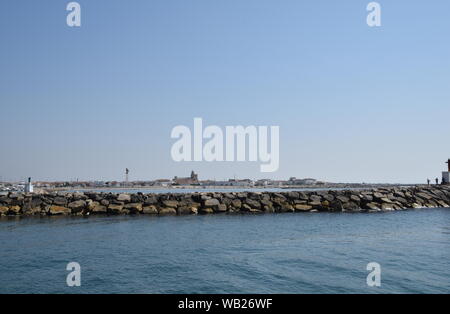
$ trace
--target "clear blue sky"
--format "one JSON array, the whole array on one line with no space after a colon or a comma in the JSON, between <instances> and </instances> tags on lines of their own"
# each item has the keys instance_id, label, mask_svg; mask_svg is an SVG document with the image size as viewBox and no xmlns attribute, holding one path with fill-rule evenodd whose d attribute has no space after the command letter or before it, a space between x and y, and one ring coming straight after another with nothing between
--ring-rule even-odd
<instances>
[{"instance_id":1,"label":"clear blue sky","mask_svg":"<svg viewBox=\"0 0 450 314\"><path fill-rule=\"evenodd\" d=\"M368 28L366 21L368 0L327 1L273 0L94 0L79 0L82 10L82 27L70 29L66 24L66 0L10 0L0 2L0 177L15 180L31 176L37 180L98 179L122 179L125 166L131 169L130 179L153 179L189 175L192 168L200 173L200 179L238 177L263 178L312 177L329 181L352 182L420 182L440 176L450 152L450 2L446 0L424 1L382 0L382 28ZM259 163L177 163L170 160L171 128L181 124L192 126L194 117L202 117L206 125L280 125L280 170L270 174L259 173Z\"/></svg>"}]
</instances>

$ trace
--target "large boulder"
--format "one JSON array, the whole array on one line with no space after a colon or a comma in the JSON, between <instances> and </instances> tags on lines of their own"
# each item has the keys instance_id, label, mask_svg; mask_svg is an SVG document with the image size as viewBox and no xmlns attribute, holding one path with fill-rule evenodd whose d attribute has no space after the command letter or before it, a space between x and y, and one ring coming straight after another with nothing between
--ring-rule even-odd
<instances>
[{"instance_id":1,"label":"large boulder","mask_svg":"<svg viewBox=\"0 0 450 314\"><path fill-rule=\"evenodd\" d=\"M149 205L151 206L147 206L143 207L142 213L145 214L158 214L158 210L157 209L154 205Z\"/></svg>"},{"instance_id":2,"label":"large boulder","mask_svg":"<svg viewBox=\"0 0 450 314\"><path fill-rule=\"evenodd\" d=\"M87 198L87 197L84 193L80 192L75 192L72 196L74 200L86 200Z\"/></svg>"},{"instance_id":3,"label":"large boulder","mask_svg":"<svg viewBox=\"0 0 450 314\"><path fill-rule=\"evenodd\" d=\"M32 208L35 208L40 207L43 203L42 199L38 197L32 197L30 204L31 209Z\"/></svg>"},{"instance_id":4,"label":"large boulder","mask_svg":"<svg viewBox=\"0 0 450 314\"><path fill-rule=\"evenodd\" d=\"M234 207L236 209L240 209L242 205L242 204L241 200L237 199L233 199L231 203L232 207Z\"/></svg>"},{"instance_id":5,"label":"large boulder","mask_svg":"<svg viewBox=\"0 0 450 314\"><path fill-rule=\"evenodd\" d=\"M0 206L0 215L2 216L7 215L7 214L9 210L9 208L5 206Z\"/></svg>"},{"instance_id":6,"label":"large boulder","mask_svg":"<svg viewBox=\"0 0 450 314\"><path fill-rule=\"evenodd\" d=\"M101 204L97 202L93 202L93 203L89 208L92 213L97 214L102 214L107 213L107 206L101 205Z\"/></svg>"},{"instance_id":7,"label":"large boulder","mask_svg":"<svg viewBox=\"0 0 450 314\"><path fill-rule=\"evenodd\" d=\"M280 207L278 209L279 212L294 212L295 210L294 208L290 203L286 202L282 202Z\"/></svg>"},{"instance_id":8,"label":"large boulder","mask_svg":"<svg viewBox=\"0 0 450 314\"><path fill-rule=\"evenodd\" d=\"M142 204L138 203L131 203L124 205L124 209L128 210L131 213L137 213L142 212L143 209Z\"/></svg>"},{"instance_id":9,"label":"large boulder","mask_svg":"<svg viewBox=\"0 0 450 314\"><path fill-rule=\"evenodd\" d=\"M272 195L272 199L274 200L281 201L285 201L286 199L286 198L283 194L279 193L273 193ZM299 191L300 198L302 197L302 193L300 192ZM307 199L308 199L307 195L306 198Z\"/></svg>"},{"instance_id":10,"label":"large boulder","mask_svg":"<svg viewBox=\"0 0 450 314\"><path fill-rule=\"evenodd\" d=\"M216 212L226 212L227 210L227 206L224 204L220 204L216 206L215 209Z\"/></svg>"},{"instance_id":11,"label":"large boulder","mask_svg":"<svg viewBox=\"0 0 450 314\"><path fill-rule=\"evenodd\" d=\"M307 200L309 199L307 194L303 192L298 192L298 199L303 200Z\"/></svg>"},{"instance_id":12,"label":"large boulder","mask_svg":"<svg viewBox=\"0 0 450 314\"><path fill-rule=\"evenodd\" d=\"M298 199L299 197L299 192L291 191L292 192L288 192L288 198L289 198L293 200Z\"/></svg>"},{"instance_id":13,"label":"large boulder","mask_svg":"<svg viewBox=\"0 0 450 314\"><path fill-rule=\"evenodd\" d=\"M368 203L372 202L373 200L373 196L369 194L365 193L363 193L362 196L362 200Z\"/></svg>"},{"instance_id":14,"label":"large boulder","mask_svg":"<svg viewBox=\"0 0 450 314\"><path fill-rule=\"evenodd\" d=\"M273 204L270 200L266 199L262 199L260 202L262 206L264 211L269 212L273 212L274 210Z\"/></svg>"},{"instance_id":15,"label":"large boulder","mask_svg":"<svg viewBox=\"0 0 450 314\"><path fill-rule=\"evenodd\" d=\"M210 199L204 200L203 206L206 207L214 207L219 205L220 204L219 200L212 198Z\"/></svg>"},{"instance_id":16,"label":"large boulder","mask_svg":"<svg viewBox=\"0 0 450 314\"><path fill-rule=\"evenodd\" d=\"M245 202L246 205L250 206L251 209L255 209L260 210L261 208L261 203L258 201L251 199L246 199Z\"/></svg>"},{"instance_id":17,"label":"large boulder","mask_svg":"<svg viewBox=\"0 0 450 314\"><path fill-rule=\"evenodd\" d=\"M176 215L177 213L176 209L175 208L165 207L166 208L162 208L159 210L159 214L162 215Z\"/></svg>"},{"instance_id":18,"label":"large boulder","mask_svg":"<svg viewBox=\"0 0 450 314\"><path fill-rule=\"evenodd\" d=\"M130 199L131 202L134 203L140 203L144 202L145 198L143 194L141 193L137 193L135 194L131 194Z\"/></svg>"},{"instance_id":19,"label":"large boulder","mask_svg":"<svg viewBox=\"0 0 450 314\"><path fill-rule=\"evenodd\" d=\"M4 205L8 205L10 204L12 200L9 197L5 196L1 196L0 199L0 204Z\"/></svg>"},{"instance_id":20,"label":"large boulder","mask_svg":"<svg viewBox=\"0 0 450 314\"><path fill-rule=\"evenodd\" d=\"M117 201L122 202L130 202L131 200L131 196L128 194L122 193L117 196Z\"/></svg>"},{"instance_id":21,"label":"large boulder","mask_svg":"<svg viewBox=\"0 0 450 314\"><path fill-rule=\"evenodd\" d=\"M25 200L23 197L22 198L18 198L12 199L10 204L8 205L15 206L22 206Z\"/></svg>"},{"instance_id":22,"label":"large boulder","mask_svg":"<svg viewBox=\"0 0 450 314\"><path fill-rule=\"evenodd\" d=\"M448 208L449 206L447 203L441 200L438 200L437 202L441 207Z\"/></svg>"},{"instance_id":23,"label":"large boulder","mask_svg":"<svg viewBox=\"0 0 450 314\"><path fill-rule=\"evenodd\" d=\"M202 207L199 212L202 214L210 214L214 213L214 210L211 208L206 208Z\"/></svg>"},{"instance_id":24,"label":"large boulder","mask_svg":"<svg viewBox=\"0 0 450 314\"><path fill-rule=\"evenodd\" d=\"M313 207L317 208L322 206L322 202L320 201L315 200L313 201L308 202L308 206L309 205Z\"/></svg>"},{"instance_id":25,"label":"large boulder","mask_svg":"<svg viewBox=\"0 0 450 314\"><path fill-rule=\"evenodd\" d=\"M385 197L385 195L379 192L375 192L374 194L373 192L373 198L378 201L382 201L380 200Z\"/></svg>"},{"instance_id":26,"label":"large boulder","mask_svg":"<svg viewBox=\"0 0 450 314\"><path fill-rule=\"evenodd\" d=\"M334 201L335 197L331 194L327 193L323 193L322 195L321 193L321 197L325 200L329 202L330 202Z\"/></svg>"},{"instance_id":27,"label":"large boulder","mask_svg":"<svg viewBox=\"0 0 450 314\"><path fill-rule=\"evenodd\" d=\"M313 207L309 205L297 204L295 206L295 210L298 211L302 212L303 211L310 211Z\"/></svg>"},{"instance_id":28,"label":"large boulder","mask_svg":"<svg viewBox=\"0 0 450 314\"><path fill-rule=\"evenodd\" d=\"M62 206L66 206L68 202L68 200L64 197L59 196L54 198L53 199L52 205L53 203L53 205Z\"/></svg>"},{"instance_id":29,"label":"large boulder","mask_svg":"<svg viewBox=\"0 0 450 314\"><path fill-rule=\"evenodd\" d=\"M33 215L38 214L41 212L41 208L40 206L34 207L32 203L31 202L29 203L25 203L22 208L22 213L25 215Z\"/></svg>"},{"instance_id":30,"label":"large boulder","mask_svg":"<svg viewBox=\"0 0 450 314\"><path fill-rule=\"evenodd\" d=\"M379 204L372 202L370 202L366 204L366 208L370 210L379 210L381 206Z\"/></svg>"},{"instance_id":31,"label":"large boulder","mask_svg":"<svg viewBox=\"0 0 450 314\"><path fill-rule=\"evenodd\" d=\"M349 202L342 204L343 211L356 211L360 210L360 208L357 203L352 202Z\"/></svg>"},{"instance_id":32,"label":"large boulder","mask_svg":"<svg viewBox=\"0 0 450 314\"><path fill-rule=\"evenodd\" d=\"M86 201L79 199L81 200L74 201L68 204L67 207L71 209L72 213L77 213L83 211L86 207Z\"/></svg>"},{"instance_id":33,"label":"large boulder","mask_svg":"<svg viewBox=\"0 0 450 314\"><path fill-rule=\"evenodd\" d=\"M112 214L118 214L122 213L123 209L123 205L114 204L110 204L108 207L108 212Z\"/></svg>"},{"instance_id":34,"label":"large boulder","mask_svg":"<svg viewBox=\"0 0 450 314\"><path fill-rule=\"evenodd\" d=\"M348 197L344 196L338 196L335 198L343 204L348 203L350 200Z\"/></svg>"},{"instance_id":35,"label":"large boulder","mask_svg":"<svg viewBox=\"0 0 450 314\"><path fill-rule=\"evenodd\" d=\"M49 207L48 213L51 215L67 215L71 213L71 211L69 208L61 206L53 205Z\"/></svg>"},{"instance_id":36,"label":"large boulder","mask_svg":"<svg viewBox=\"0 0 450 314\"><path fill-rule=\"evenodd\" d=\"M21 210L21 207L17 205L13 206L10 206L9 209L9 214L15 215L19 215Z\"/></svg>"},{"instance_id":37,"label":"large boulder","mask_svg":"<svg viewBox=\"0 0 450 314\"><path fill-rule=\"evenodd\" d=\"M386 197L383 197L378 200L382 203L393 203L393 201L390 201L392 200Z\"/></svg>"},{"instance_id":38,"label":"large boulder","mask_svg":"<svg viewBox=\"0 0 450 314\"><path fill-rule=\"evenodd\" d=\"M395 205L391 203L382 203L381 205L381 209L385 211L390 211L395 210Z\"/></svg>"},{"instance_id":39,"label":"large boulder","mask_svg":"<svg viewBox=\"0 0 450 314\"><path fill-rule=\"evenodd\" d=\"M153 195L149 195L149 196L144 197L144 205L146 206L150 205L154 205L158 203L158 202L157 198Z\"/></svg>"},{"instance_id":40,"label":"large boulder","mask_svg":"<svg viewBox=\"0 0 450 314\"><path fill-rule=\"evenodd\" d=\"M182 206L177 208L177 212L179 215L183 215L196 214L198 213L198 211L196 207Z\"/></svg>"},{"instance_id":41,"label":"large boulder","mask_svg":"<svg viewBox=\"0 0 450 314\"><path fill-rule=\"evenodd\" d=\"M176 208L180 205L179 204L178 201L172 200L165 200L162 202L165 207Z\"/></svg>"}]
</instances>

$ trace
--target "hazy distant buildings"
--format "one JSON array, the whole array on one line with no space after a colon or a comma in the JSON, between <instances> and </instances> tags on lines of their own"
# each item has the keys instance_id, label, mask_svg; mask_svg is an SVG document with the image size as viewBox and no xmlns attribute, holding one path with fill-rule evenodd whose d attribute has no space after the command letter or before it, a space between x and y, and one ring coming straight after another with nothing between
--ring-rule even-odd
<instances>
[{"instance_id":1,"label":"hazy distant buildings","mask_svg":"<svg viewBox=\"0 0 450 314\"><path fill-rule=\"evenodd\" d=\"M297 179L296 177L291 177L287 183L289 184L287 185L313 185L317 183L317 180L312 178Z\"/></svg>"},{"instance_id":2,"label":"hazy distant buildings","mask_svg":"<svg viewBox=\"0 0 450 314\"><path fill-rule=\"evenodd\" d=\"M324 183L311 178L299 179L292 177L288 180L258 179L259 180L245 179L234 179L222 180L208 179L200 181L196 172L192 171L189 177L178 177L176 176L172 179L141 180L137 181L104 181L100 180L90 181L67 181L51 182L37 181L32 184L29 177L28 182L12 183L4 182L0 184L0 192L23 192L32 193L36 190L47 190L58 189L62 190L79 189L88 189L142 188L151 187L170 188L194 186L200 186L204 188L211 187L250 188L256 187L261 188L282 188L290 186L301 186L320 185ZM450 182L449 176L450 171L443 173L443 182Z\"/></svg>"},{"instance_id":3,"label":"hazy distant buildings","mask_svg":"<svg viewBox=\"0 0 450 314\"><path fill-rule=\"evenodd\" d=\"M231 186L236 186L241 187L245 186L246 187L251 186L249 187L254 186L254 181L250 179L241 179L243 180L230 179L229 181L231 184Z\"/></svg>"},{"instance_id":4,"label":"hazy distant buildings","mask_svg":"<svg viewBox=\"0 0 450 314\"><path fill-rule=\"evenodd\" d=\"M271 180L269 179L260 179L255 182L255 186L262 187L266 187L271 185Z\"/></svg>"},{"instance_id":5,"label":"hazy distant buildings","mask_svg":"<svg viewBox=\"0 0 450 314\"><path fill-rule=\"evenodd\" d=\"M176 176L173 179L173 185L199 185L198 176L194 171L192 171L190 177L184 177L180 178Z\"/></svg>"},{"instance_id":6,"label":"hazy distant buildings","mask_svg":"<svg viewBox=\"0 0 450 314\"><path fill-rule=\"evenodd\" d=\"M152 182L153 187L154 186L159 187L167 187L171 186L173 182L171 181L173 180L165 179L159 179Z\"/></svg>"},{"instance_id":7,"label":"hazy distant buildings","mask_svg":"<svg viewBox=\"0 0 450 314\"><path fill-rule=\"evenodd\" d=\"M210 181L212 180L204 181L203 180L202 185L207 186L220 186L239 187L251 187L255 185L253 180L247 179L238 180L234 179L230 179L227 181Z\"/></svg>"}]
</instances>

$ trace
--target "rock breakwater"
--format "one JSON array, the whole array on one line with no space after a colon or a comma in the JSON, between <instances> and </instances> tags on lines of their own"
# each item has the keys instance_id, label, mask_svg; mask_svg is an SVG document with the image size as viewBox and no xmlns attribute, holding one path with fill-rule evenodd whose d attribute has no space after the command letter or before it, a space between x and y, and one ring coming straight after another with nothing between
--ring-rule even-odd
<instances>
[{"instance_id":1,"label":"rock breakwater","mask_svg":"<svg viewBox=\"0 0 450 314\"><path fill-rule=\"evenodd\" d=\"M312 191L266 192L212 192L152 194L122 194L87 192L83 193L66 193L34 194L12 193L0 197L0 216L63 215L77 215L81 216L96 215L112 215L135 214L158 215L177 215L231 213L271 213L294 212L368 212L402 210L416 208L450 207L450 186L438 186L429 186L402 187L361 190L344 190Z\"/></svg>"}]
</instances>

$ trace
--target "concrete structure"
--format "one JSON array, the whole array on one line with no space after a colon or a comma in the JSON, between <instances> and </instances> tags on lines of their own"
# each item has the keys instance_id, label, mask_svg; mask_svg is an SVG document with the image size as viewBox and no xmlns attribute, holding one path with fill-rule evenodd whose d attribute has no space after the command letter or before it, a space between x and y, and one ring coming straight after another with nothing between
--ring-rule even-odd
<instances>
[{"instance_id":1,"label":"concrete structure","mask_svg":"<svg viewBox=\"0 0 450 314\"><path fill-rule=\"evenodd\" d=\"M442 183L445 184L450 184L450 171L446 172L442 172Z\"/></svg>"},{"instance_id":2,"label":"concrete structure","mask_svg":"<svg viewBox=\"0 0 450 314\"><path fill-rule=\"evenodd\" d=\"M31 176L30 178L29 176L28 181L25 185L24 190L25 193L33 193L34 187L33 189L33 184L31 182Z\"/></svg>"},{"instance_id":3,"label":"concrete structure","mask_svg":"<svg viewBox=\"0 0 450 314\"><path fill-rule=\"evenodd\" d=\"M446 162L448 165L448 171L444 172L442 172L442 184L450 184L450 160L449 158L447 162Z\"/></svg>"},{"instance_id":4,"label":"concrete structure","mask_svg":"<svg viewBox=\"0 0 450 314\"><path fill-rule=\"evenodd\" d=\"M129 181L129 170L127 167L125 170L125 182L128 183Z\"/></svg>"}]
</instances>

